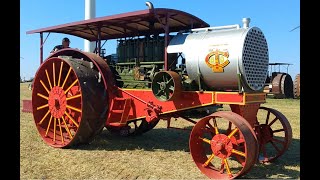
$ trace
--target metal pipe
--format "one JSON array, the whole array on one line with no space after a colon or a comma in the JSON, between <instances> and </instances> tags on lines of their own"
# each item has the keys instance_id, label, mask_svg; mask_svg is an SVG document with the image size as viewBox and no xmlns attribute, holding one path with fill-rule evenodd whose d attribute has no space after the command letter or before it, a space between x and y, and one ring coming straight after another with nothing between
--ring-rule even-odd
<instances>
[{"instance_id":1,"label":"metal pipe","mask_svg":"<svg viewBox=\"0 0 320 180\"><path fill-rule=\"evenodd\" d=\"M40 36L40 66L43 62L43 34L41 31Z\"/></svg>"},{"instance_id":2,"label":"metal pipe","mask_svg":"<svg viewBox=\"0 0 320 180\"><path fill-rule=\"evenodd\" d=\"M242 21L243 24L243 28L249 28L250 18L243 18Z\"/></svg>"},{"instance_id":3,"label":"metal pipe","mask_svg":"<svg viewBox=\"0 0 320 180\"><path fill-rule=\"evenodd\" d=\"M92 19L90 18L95 18L96 13L95 10L96 3L95 0L85 0L85 20ZM91 42L87 40L84 40L84 51L87 52L93 52L93 51L95 48L95 42Z\"/></svg>"},{"instance_id":4,"label":"metal pipe","mask_svg":"<svg viewBox=\"0 0 320 180\"><path fill-rule=\"evenodd\" d=\"M153 10L154 8L153 4L149 1L146 1L146 5L147 5L149 10Z\"/></svg>"},{"instance_id":5,"label":"metal pipe","mask_svg":"<svg viewBox=\"0 0 320 180\"><path fill-rule=\"evenodd\" d=\"M236 24L234 25L219 26L213 27L203 28L191 29L191 32L205 31L216 30L233 29L239 29L240 27L240 25L238 24Z\"/></svg>"},{"instance_id":6,"label":"metal pipe","mask_svg":"<svg viewBox=\"0 0 320 180\"><path fill-rule=\"evenodd\" d=\"M165 40L164 47L165 45L164 50L164 70L167 71L168 69L168 58L167 47L169 43L169 32L168 17L168 13L166 17L165 30Z\"/></svg>"}]
</instances>

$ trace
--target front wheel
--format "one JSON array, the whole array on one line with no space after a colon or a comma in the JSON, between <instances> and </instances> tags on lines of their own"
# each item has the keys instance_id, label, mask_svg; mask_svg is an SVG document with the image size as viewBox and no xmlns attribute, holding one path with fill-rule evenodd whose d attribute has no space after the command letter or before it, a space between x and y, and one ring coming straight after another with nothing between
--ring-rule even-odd
<instances>
[{"instance_id":1,"label":"front wheel","mask_svg":"<svg viewBox=\"0 0 320 180\"><path fill-rule=\"evenodd\" d=\"M255 163L258 155L258 143L254 131L246 120L238 114L227 111L219 111L203 118L194 126L190 135L189 145L191 154L194 161L201 172L210 178L217 179L231 179L242 176L248 172Z\"/></svg>"}]
</instances>

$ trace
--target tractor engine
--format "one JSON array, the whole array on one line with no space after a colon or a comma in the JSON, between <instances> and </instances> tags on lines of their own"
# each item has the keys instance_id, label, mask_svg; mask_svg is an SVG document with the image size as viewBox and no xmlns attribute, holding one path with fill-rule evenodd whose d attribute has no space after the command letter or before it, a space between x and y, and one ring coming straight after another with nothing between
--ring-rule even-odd
<instances>
[{"instance_id":1,"label":"tractor engine","mask_svg":"<svg viewBox=\"0 0 320 180\"><path fill-rule=\"evenodd\" d=\"M269 59L268 54L268 48L266 38L260 29L256 27L249 27L250 18L243 18L243 26L241 29L239 25L234 25L215 27L192 29L189 33L179 32L170 42L167 51L169 54L174 53L182 53L184 56L185 66L187 74L186 78L190 81L194 81L199 85L199 89L227 91L251 92L256 91L262 91L267 77Z\"/></svg>"}]
</instances>

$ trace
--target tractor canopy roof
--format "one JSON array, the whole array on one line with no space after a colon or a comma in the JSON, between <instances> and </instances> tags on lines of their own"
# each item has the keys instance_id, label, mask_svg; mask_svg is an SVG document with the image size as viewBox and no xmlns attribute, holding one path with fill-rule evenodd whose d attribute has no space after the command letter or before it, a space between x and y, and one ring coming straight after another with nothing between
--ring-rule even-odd
<instances>
[{"instance_id":1,"label":"tractor canopy roof","mask_svg":"<svg viewBox=\"0 0 320 180\"><path fill-rule=\"evenodd\" d=\"M159 8L150 9L137 11L101 17L69 23L30 31L26 34L39 33L61 33L75 36L92 41L123 38L126 37L142 36L165 33L165 29L167 26L169 32L177 32L182 30L186 30L194 28L200 28L209 27L209 24L197 17L188 13L182 11L171 9Z\"/></svg>"}]
</instances>

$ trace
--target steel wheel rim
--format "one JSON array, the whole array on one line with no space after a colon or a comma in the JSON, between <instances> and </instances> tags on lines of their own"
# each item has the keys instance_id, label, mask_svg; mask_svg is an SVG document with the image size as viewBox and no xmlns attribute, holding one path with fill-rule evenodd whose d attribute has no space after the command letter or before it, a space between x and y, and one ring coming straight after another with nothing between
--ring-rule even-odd
<instances>
[{"instance_id":1,"label":"steel wheel rim","mask_svg":"<svg viewBox=\"0 0 320 180\"><path fill-rule=\"evenodd\" d=\"M259 140L260 148L259 157L259 161L263 163L271 162L275 160L285 153L291 143L292 139L292 129L290 124L286 117L281 113L275 109L264 107L260 107L258 113L257 120L261 119L259 123L259 126L255 127L255 131L257 132ZM260 117L265 115L265 117Z\"/></svg>"},{"instance_id":2,"label":"steel wheel rim","mask_svg":"<svg viewBox=\"0 0 320 180\"><path fill-rule=\"evenodd\" d=\"M79 84L77 75L69 64L59 58L51 58L41 66L35 78L35 82L41 82L34 85L32 94L33 100L33 113L37 129L45 142L51 146L56 147L63 147L68 145L73 139L78 130L82 115L82 98L81 89Z\"/></svg>"},{"instance_id":3,"label":"steel wheel rim","mask_svg":"<svg viewBox=\"0 0 320 180\"><path fill-rule=\"evenodd\" d=\"M210 178L217 179L232 179L243 175L249 171L254 164L256 160L258 152L258 143L253 130L243 117L233 112L219 111L205 117L199 121L197 123L191 131L189 144L191 154L194 161L201 172ZM223 123L228 123L224 129L218 125L224 120L222 119L228 120ZM221 169L225 172L220 173Z\"/></svg>"}]
</instances>

